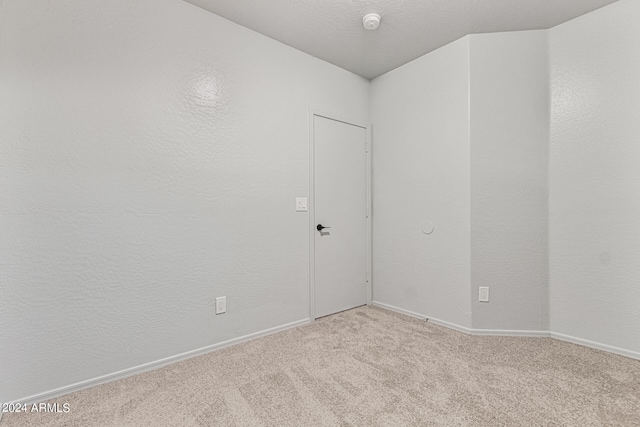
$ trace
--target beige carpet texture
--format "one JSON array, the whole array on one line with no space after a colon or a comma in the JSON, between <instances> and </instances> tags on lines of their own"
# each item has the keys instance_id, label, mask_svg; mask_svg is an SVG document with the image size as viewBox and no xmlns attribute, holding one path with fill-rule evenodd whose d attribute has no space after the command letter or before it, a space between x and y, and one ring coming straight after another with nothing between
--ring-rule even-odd
<instances>
[{"instance_id":1,"label":"beige carpet texture","mask_svg":"<svg viewBox=\"0 0 640 427\"><path fill-rule=\"evenodd\" d=\"M548 338L468 336L462 333L378 308L362 307L323 318L310 324L197 357L156 370L53 399L49 403L69 404L69 413L5 414L0 426L395 426L640 426L640 361Z\"/></svg>"}]
</instances>

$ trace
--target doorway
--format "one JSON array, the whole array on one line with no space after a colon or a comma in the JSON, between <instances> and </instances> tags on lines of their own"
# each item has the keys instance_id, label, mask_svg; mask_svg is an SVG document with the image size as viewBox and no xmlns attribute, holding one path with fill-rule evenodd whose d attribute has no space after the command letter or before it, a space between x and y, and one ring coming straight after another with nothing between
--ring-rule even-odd
<instances>
[{"instance_id":1,"label":"doorway","mask_svg":"<svg viewBox=\"0 0 640 427\"><path fill-rule=\"evenodd\" d=\"M371 296L370 283L370 186L369 132L368 127L316 113L311 113L311 208L310 212L311 296L311 318L314 319L370 303Z\"/></svg>"}]
</instances>

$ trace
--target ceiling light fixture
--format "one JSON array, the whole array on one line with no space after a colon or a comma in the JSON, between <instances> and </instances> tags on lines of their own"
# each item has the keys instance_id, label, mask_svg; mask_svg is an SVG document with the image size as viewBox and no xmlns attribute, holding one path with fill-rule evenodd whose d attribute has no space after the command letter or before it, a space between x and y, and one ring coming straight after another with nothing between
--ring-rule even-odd
<instances>
[{"instance_id":1,"label":"ceiling light fixture","mask_svg":"<svg viewBox=\"0 0 640 427\"><path fill-rule=\"evenodd\" d=\"M369 13L363 17L363 25L365 29L369 30L373 30L377 29L379 25L381 20L381 16L379 14L375 13Z\"/></svg>"}]
</instances>

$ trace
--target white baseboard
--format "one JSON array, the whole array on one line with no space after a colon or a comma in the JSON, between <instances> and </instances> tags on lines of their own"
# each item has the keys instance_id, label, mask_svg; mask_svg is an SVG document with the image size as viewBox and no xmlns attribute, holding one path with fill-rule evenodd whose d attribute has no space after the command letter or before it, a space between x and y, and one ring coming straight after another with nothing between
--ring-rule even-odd
<instances>
[{"instance_id":1,"label":"white baseboard","mask_svg":"<svg viewBox=\"0 0 640 427\"><path fill-rule=\"evenodd\" d=\"M529 330L505 330L483 329L471 329L471 335L482 336L510 336L519 337L517 336L526 337L549 337L550 335L549 331Z\"/></svg>"},{"instance_id":2,"label":"white baseboard","mask_svg":"<svg viewBox=\"0 0 640 427\"><path fill-rule=\"evenodd\" d=\"M428 322L464 333L470 335L501 336L514 336L537 337L550 337L549 332L545 331L529 330L504 330L482 329L474 329L438 319L422 314L403 309L387 304L374 301L372 305L403 314L423 320L428 319Z\"/></svg>"},{"instance_id":3,"label":"white baseboard","mask_svg":"<svg viewBox=\"0 0 640 427\"><path fill-rule=\"evenodd\" d=\"M373 301L372 305L385 309L403 314L423 320L428 319L428 322L471 335L484 336L511 336L534 337L548 337L616 354L631 358L640 360L640 353L604 344L549 331L523 330L503 330L481 329L473 329L448 322L431 318L428 316L379 302Z\"/></svg>"},{"instance_id":4,"label":"white baseboard","mask_svg":"<svg viewBox=\"0 0 640 427\"><path fill-rule=\"evenodd\" d=\"M24 403L28 405L44 401L98 385L121 379L152 370L183 360L225 348L234 345L307 324L312 321L307 318L226 341L197 349L141 365L79 382L52 390L12 401L11 403ZM554 332L529 330L503 330L473 329L445 321L376 301L372 301L371 305L423 320L427 320L431 323L471 335L498 336L548 337L620 355L634 359L640 360L640 353ZM2 412L0 412L0 421L2 418Z\"/></svg>"},{"instance_id":5,"label":"white baseboard","mask_svg":"<svg viewBox=\"0 0 640 427\"><path fill-rule=\"evenodd\" d=\"M312 321L308 318L260 331L219 343L186 352L130 368L86 380L45 392L32 395L21 399L15 400L10 403L23 403L28 405L41 402L98 385L121 379L152 370L180 361L238 344L310 323Z\"/></svg>"},{"instance_id":6,"label":"white baseboard","mask_svg":"<svg viewBox=\"0 0 640 427\"><path fill-rule=\"evenodd\" d=\"M550 332L550 336L556 339L596 349L620 355L634 359L640 360L640 353L629 350L616 347L575 337L562 334L554 332Z\"/></svg>"},{"instance_id":7,"label":"white baseboard","mask_svg":"<svg viewBox=\"0 0 640 427\"><path fill-rule=\"evenodd\" d=\"M371 301L371 305L374 306L392 311L422 320L426 320L426 316L421 314L404 309L387 304L375 301Z\"/></svg>"},{"instance_id":8,"label":"white baseboard","mask_svg":"<svg viewBox=\"0 0 640 427\"><path fill-rule=\"evenodd\" d=\"M429 316L404 309L387 304L375 301L372 301L372 305L375 306L392 311L422 320L428 320L428 322L441 326L456 330L467 334L471 334L471 329L466 327L449 322L429 317Z\"/></svg>"}]
</instances>

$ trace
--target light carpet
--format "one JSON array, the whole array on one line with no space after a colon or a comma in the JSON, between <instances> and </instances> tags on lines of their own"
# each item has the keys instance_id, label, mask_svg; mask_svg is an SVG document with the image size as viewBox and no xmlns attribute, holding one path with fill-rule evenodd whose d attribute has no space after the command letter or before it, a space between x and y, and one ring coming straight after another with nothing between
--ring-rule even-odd
<instances>
[{"instance_id":1,"label":"light carpet","mask_svg":"<svg viewBox=\"0 0 640 427\"><path fill-rule=\"evenodd\" d=\"M70 403L70 412L66 414L5 414L1 426L409 426L640 426L640 361L548 338L492 337L471 336L378 308L362 307L321 319L313 323L184 361L153 371L53 399L50 403Z\"/></svg>"}]
</instances>

